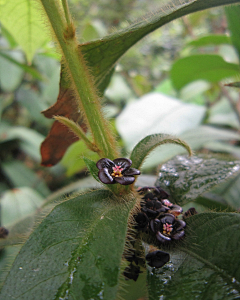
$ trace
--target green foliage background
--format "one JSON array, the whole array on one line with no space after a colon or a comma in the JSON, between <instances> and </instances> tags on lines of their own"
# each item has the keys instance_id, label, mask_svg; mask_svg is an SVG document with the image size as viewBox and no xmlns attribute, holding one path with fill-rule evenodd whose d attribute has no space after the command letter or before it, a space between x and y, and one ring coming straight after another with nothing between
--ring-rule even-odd
<instances>
[{"instance_id":1,"label":"green foliage background","mask_svg":"<svg viewBox=\"0 0 240 300\"><path fill-rule=\"evenodd\" d=\"M127 156L134 149L131 156L135 167L139 167L152 148L162 141L160 134L151 140L152 135L157 133L172 134L186 141L201 157L189 161L184 157L171 159L185 150L175 145L163 145L147 158L142 167L146 176L136 185L153 185L158 176L157 183L169 190L173 201L184 205L184 211L193 205L200 214L190 217L187 222L186 239L176 248L170 249L171 262L159 270L146 269L137 282L124 282L121 273L127 262L121 260L126 235L129 212L134 204L133 196L115 202L110 191L99 190L76 196L75 192L84 191L88 188L99 188L99 184L91 177L86 175L86 166L94 176L94 163L97 159L81 141L75 143L69 148L61 162L50 170L40 166L39 146L48 132L52 123L39 113L57 101L61 57L56 52L37 1L8 1L0 0L1 33L0 38L0 159L1 225L10 229L9 238L0 240L0 261L2 282L8 277L1 293L3 299L20 299L35 297L42 299L53 297L61 299L114 299L121 296L125 299L137 299L148 294L149 299L172 299L199 298L234 299L239 296L239 213L239 155L240 126L239 89L227 87L223 83L239 82L239 6L218 7L205 11L197 10L226 3L222 1L153 1L149 2L129 1L100 1L96 3L73 0L69 3L74 19L82 49L95 76L97 85L103 94L104 113L111 119L123 156ZM29 235L33 227L37 228L22 248L21 244ZM8 275L8 269L21 247L21 251ZM133 147L143 138L148 135L141 146ZM157 27L183 16L153 32ZM140 288L147 279L148 289ZM139 12L150 12L143 18ZM160 172L153 180L157 167ZM63 201L70 194L71 200ZM141 39L136 46L129 48ZM138 119L144 119L143 125Z\"/></svg>"}]
</instances>

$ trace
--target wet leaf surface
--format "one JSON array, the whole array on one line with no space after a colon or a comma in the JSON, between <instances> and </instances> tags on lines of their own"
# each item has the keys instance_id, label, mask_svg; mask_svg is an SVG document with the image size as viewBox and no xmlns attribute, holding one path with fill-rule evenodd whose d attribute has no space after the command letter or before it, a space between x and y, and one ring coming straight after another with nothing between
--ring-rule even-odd
<instances>
[{"instance_id":1,"label":"wet leaf surface","mask_svg":"<svg viewBox=\"0 0 240 300\"><path fill-rule=\"evenodd\" d=\"M103 190L91 192L73 198L56 206L32 234L18 255L8 276L0 295L1 299L76 299L115 299L118 285L119 268L124 245L129 211L132 205L130 201L127 205L118 199L114 199L113 193Z\"/></svg>"},{"instance_id":2,"label":"wet leaf surface","mask_svg":"<svg viewBox=\"0 0 240 300\"><path fill-rule=\"evenodd\" d=\"M240 295L240 272L239 268L240 258L239 242L240 238L240 215L235 213L204 213L187 218L186 237L179 246L178 250L174 249L170 251L170 262L159 270L149 269L148 277L149 295L149 299L154 300L162 297L167 300L184 299L239 299Z\"/></svg>"},{"instance_id":3,"label":"wet leaf surface","mask_svg":"<svg viewBox=\"0 0 240 300\"><path fill-rule=\"evenodd\" d=\"M172 200L173 201L179 204L183 204L195 199L198 196L240 171L240 161L226 161L213 158L189 157L181 156L177 156L162 166L160 170L159 177L157 180L156 185L168 190Z\"/></svg>"}]
</instances>

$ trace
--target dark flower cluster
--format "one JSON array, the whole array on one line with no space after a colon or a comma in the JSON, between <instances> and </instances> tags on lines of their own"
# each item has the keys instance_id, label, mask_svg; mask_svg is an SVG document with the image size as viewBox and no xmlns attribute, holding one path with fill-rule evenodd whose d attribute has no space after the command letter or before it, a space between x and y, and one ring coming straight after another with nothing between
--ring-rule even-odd
<instances>
[{"instance_id":1,"label":"dark flower cluster","mask_svg":"<svg viewBox=\"0 0 240 300\"><path fill-rule=\"evenodd\" d=\"M143 197L143 201L141 204L141 213L135 216L135 219L137 223L137 229L145 232L149 231L155 234L156 238L162 243L170 242L172 240L177 240L181 239L184 235L184 228L186 224L183 220L180 220L176 217L181 214L183 210L180 206L172 203L168 200L169 196L164 190L158 187L145 187L139 190L139 192Z\"/></svg>"},{"instance_id":2,"label":"dark flower cluster","mask_svg":"<svg viewBox=\"0 0 240 300\"><path fill-rule=\"evenodd\" d=\"M184 237L184 228L187 224L182 220L177 218L183 211L182 207L169 201L169 194L165 191L159 187L145 187L138 190L139 194L142 195L141 212L135 215L136 225L136 229L150 235L155 235L156 239L162 244L169 243L174 240L179 240ZM159 268L161 267L169 261L170 257L168 253L158 250L157 251L153 251L147 254L146 259L147 263L152 267Z\"/></svg>"},{"instance_id":3,"label":"dark flower cluster","mask_svg":"<svg viewBox=\"0 0 240 300\"><path fill-rule=\"evenodd\" d=\"M142 195L141 212L134 216L136 223L136 227L137 231L136 235L136 239L140 239L139 233L143 232L148 235L156 237L160 244L167 244L175 240L179 240L183 238L185 233L184 230L186 223L177 217L183 212L182 207L169 201L169 194L159 187L144 187L138 190L139 194ZM150 245L149 251L144 260L141 254L135 250L135 238L130 241L132 248L128 253L124 255L125 259L130 263L125 269L123 273L126 279L132 279L136 281L140 273L142 273L140 266L144 266L146 261L150 267L160 268L166 264L170 259L169 253L157 249L157 248ZM191 208L181 216L184 220L188 217L197 213L195 208Z\"/></svg>"},{"instance_id":4,"label":"dark flower cluster","mask_svg":"<svg viewBox=\"0 0 240 300\"><path fill-rule=\"evenodd\" d=\"M113 160L113 161L107 158L103 158L98 161L96 165L99 170L98 176L101 182L105 184L111 184L118 183L122 185L127 185L132 184L135 180L135 175L140 175L140 171L134 168L129 168L132 164L132 160L125 158L118 158Z\"/></svg>"}]
</instances>

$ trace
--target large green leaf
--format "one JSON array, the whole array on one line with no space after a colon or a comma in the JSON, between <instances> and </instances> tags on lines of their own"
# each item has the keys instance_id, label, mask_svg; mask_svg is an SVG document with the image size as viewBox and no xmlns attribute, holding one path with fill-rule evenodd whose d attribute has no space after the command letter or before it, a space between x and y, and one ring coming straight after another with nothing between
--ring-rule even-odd
<instances>
[{"instance_id":1,"label":"large green leaf","mask_svg":"<svg viewBox=\"0 0 240 300\"><path fill-rule=\"evenodd\" d=\"M12 1L4 0L0 0L0 19L2 23L26 53L27 59L30 63L37 49L48 39L46 28L44 23L40 5L37 1L27 0L16 0Z\"/></svg>"},{"instance_id":2,"label":"large green leaf","mask_svg":"<svg viewBox=\"0 0 240 300\"><path fill-rule=\"evenodd\" d=\"M168 300L197 299L203 300L208 299L214 299L223 300L240 298L240 271L239 267L240 261L240 249L239 245L240 235L240 214L232 213L206 213L193 216L187 219L186 238L177 249L171 251L170 256L171 262L158 271L151 270L148 275L149 297L151 300L160 299Z\"/></svg>"},{"instance_id":3,"label":"large green leaf","mask_svg":"<svg viewBox=\"0 0 240 300\"><path fill-rule=\"evenodd\" d=\"M176 19L188 14L201 10L217 6L239 2L239 0L186 0L182 1L179 0L169 1L166 5L159 8L154 14L150 14L141 20L120 31L114 33L106 37L80 46L90 67L96 79L97 86L103 81L105 77L111 70L120 57L132 46L145 36L160 27Z\"/></svg>"},{"instance_id":4,"label":"large green leaf","mask_svg":"<svg viewBox=\"0 0 240 300\"><path fill-rule=\"evenodd\" d=\"M237 174L240 170L240 161L226 161L213 158L192 157L188 158L183 156L178 156L169 161L161 167L158 180L157 179L156 185L168 190L173 201L179 203L185 203L195 199L195 198L228 178L234 174Z\"/></svg>"},{"instance_id":5,"label":"large green leaf","mask_svg":"<svg viewBox=\"0 0 240 300\"><path fill-rule=\"evenodd\" d=\"M213 83L229 77L235 76L239 75L239 65L231 63L226 62L222 57L218 55L202 54L196 54L178 60L174 63L170 72L171 79L173 84L175 88L179 90L187 84L196 80L202 79Z\"/></svg>"},{"instance_id":6,"label":"large green leaf","mask_svg":"<svg viewBox=\"0 0 240 300\"><path fill-rule=\"evenodd\" d=\"M239 57L240 59L240 22L239 18L240 10L240 6L238 5L234 6L229 6L225 8L225 11L227 18L228 25L230 30L231 36L230 35L233 44L235 47Z\"/></svg>"},{"instance_id":7,"label":"large green leaf","mask_svg":"<svg viewBox=\"0 0 240 300\"><path fill-rule=\"evenodd\" d=\"M56 206L32 234L18 255L7 278L0 294L1 299L87 299L115 299L118 287L119 268L125 241L129 211L133 205L133 201L129 199L127 204L123 199L115 198L111 192L104 190L99 190L74 197Z\"/></svg>"}]
</instances>

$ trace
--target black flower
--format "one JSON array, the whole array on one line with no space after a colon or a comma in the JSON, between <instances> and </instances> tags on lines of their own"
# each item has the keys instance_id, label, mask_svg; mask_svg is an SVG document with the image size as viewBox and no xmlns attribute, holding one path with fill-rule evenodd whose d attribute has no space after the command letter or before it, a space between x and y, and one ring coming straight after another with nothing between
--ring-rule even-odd
<instances>
[{"instance_id":1,"label":"black flower","mask_svg":"<svg viewBox=\"0 0 240 300\"><path fill-rule=\"evenodd\" d=\"M145 200L142 204L141 202L141 209L150 219L155 218L161 213L167 212L169 209L169 208L164 206L157 198L152 195L152 193L149 193L144 196Z\"/></svg>"},{"instance_id":2,"label":"black flower","mask_svg":"<svg viewBox=\"0 0 240 300\"><path fill-rule=\"evenodd\" d=\"M147 215L145 213L141 213L142 212L138 213L138 214L134 216L135 220L137 223L136 227L135 228L140 231L146 231L148 227L149 223L149 219Z\"/></svg>"},{"instance_id":3,"label":"black flower","mask_svg":"<svg viewBox=\"0 0 240 300\"><path fill-rule=\"evenodd\" d=\"M169 261L170 257L169 253L163 251L157 250L158 251L151 252L146 255L146 260L149 266L157 268L159 268L166 264Z\"/></svg>"},{"instance_id":4,"label":"black flower","mask_svg":"<svg viewBox=\"0 0 240 300\"><path fill-rule=\"evenodd\" d=\"M130 159L124 158L118 158L112 161L107 158L103 158L98 161L96 165L99 170L98 176L101 182L105 184L111 184L118 183L123 185L127 185L132 184L135 180L134 174L135 175L140 175L140 171L134 168L130 168L132 162Z\"/></svg>"},{"instance_id":5,"label":"black flower","mask_svg":"<svg viewBox=\"0 0 240 300\"><path fill-rule=\"evenodd\" d=\"M144 202L145 202L142 206L142 211L148 215L148 217L152 218L156 218L159 213L166 212L170 213L176 216L177 216L182 213L183 210L182 207L176 204L171 203L168 199L169 198L169 194L159 187L144 187L140 189L139 188L138 192L143 195Z\"/></svg>"},{"instance_id":6,"label":"black flower","mask_svg":"<svg viewBox=\"0 0 240 300\"><path fill-rule=\"evenodd\" d=\"M172 240L178 240L184 236L184 226L185 228L186 224L184 221L176 219L174 215L167 213L162 215L157 219L151 220L150 223L151 230L156 234L156 238L162 243L169 242Z\"/></svg>"}]
</instances>

